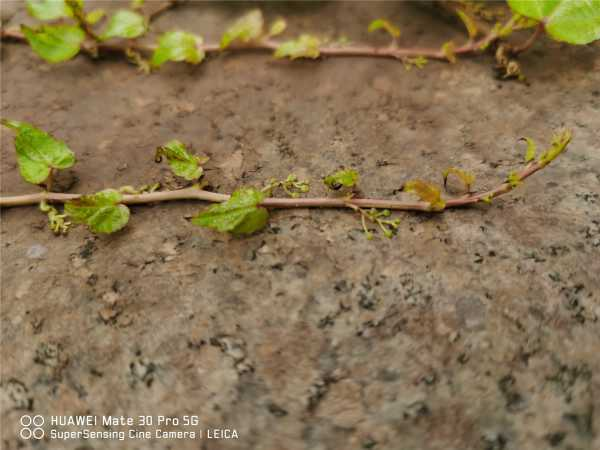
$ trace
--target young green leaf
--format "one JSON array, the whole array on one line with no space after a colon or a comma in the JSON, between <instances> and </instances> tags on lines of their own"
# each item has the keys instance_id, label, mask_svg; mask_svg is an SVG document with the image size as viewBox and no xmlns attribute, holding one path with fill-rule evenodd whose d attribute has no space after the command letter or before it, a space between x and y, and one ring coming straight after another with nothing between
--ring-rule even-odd
<instances>
[{"instance_id":1,"label":"young green leaf","mask_svg":"<svg viewBox=\"0 0 600 450\"><path fill-rule=\"evenodd\" d=\"M325 185L329 188L333 190L338 190L342 187L353 187L358 183L359 179L359 175L357 171L353 169L344 169L333 173L325 177L323 181Z\"/></svg>"},{"instance_id":2,"label":"young green leaf","mask_svg":"<svg viewBox=\"0 0 600 450\"><path fill-rule=\"evenodd\" d=\"M227 201L210 207L192 219L192 223L198 226L210 228L222 232L229 232L236 235L253 233L265 227L268 220L268 211L259 205L264 199L264 193L250 188L243 188L235 191Z\"/></svg>"},{"instance_id":3,"label":"young green leaf","mask_svg":"<svg viewBox=\"0 0 600 450\"><path fill-rule=\"evenodd\" d=\"M283 33L287 26L287 24L285 20L281 18L280 18L273 22L270 28L268 33L269 37L273 37Z\"/></svg>"},{"instance_id":4,"label":"young green leaf","mask_svg":"<svg viewBox=\"0 0 600 450\"><path fill-rule=\"evenodd\" d=\"M67 234L71 222L65 220L67 216L66 214L59 214L58 210L43 200L39 206L41 211L47 214L49 227L55 234Z\"/></svg>"},{"instance_id":5,"label":"young green leaf","mask_svg":"<svg viewBox=\"0 0 600 450\"><path fill-rule=\"evenodd\" d=\"M428 62L428 61L425 57L421 56L416 56L418 57L408 57L403 59L404 66L407 71L411 70L413 66L419 69L422 69Z\"/></svg>"},{"instance_id":6,"label":"young green leaf","mask_svg":"<svg viewBox=\"0 0 600 450\"><path fill-rule=\"evenodd\" d=\"M184 144L177 140L172 140L163 146L158 148L156 152L155 159L156 162L160 162L163 156L166 157L169 164L173 172L178 176L180 176L190 181L198 179L202 176L203 170L200 165L206 162L209 158L203 157L193 156L188 153Z\"/></svg>"},{"instance_id":7,"label":"young green leaf","mask_svg":"<svg viewBox=\"0 0 600 450\"><path fill-rule=\"evenodd\" d=\"M508 21L508 22L504 24L496 23L495 27L494 27L493 31L497 36L501 38L505 38L511 35L515 29L515 23L512 21Z\"/></svg>"},{"instance_id":8,"label":"young green leaf","mask_svg":"<svg viewBox=\"0 0 600 450\"><path fill-rule=\"evenodd\" d=\"M506 182L508 182L512 188L516 188L517 186L521 184L522 181L518 173L513 171L507 176Z\"/></svg>"},{"instance_id":9,"label":"young green leaf","mask_svg":"<svg viewBox=\"0 0 600 450\"><path fill-rule=\"evenodd\" d=\"M320 53L319 49L320 41L317 37L306 34L302 34L297 39L284 42L280 44L274 53L274 58L283 58L288 57L293 60L299 58L310 58L315 59L319 57Z\"/></svg>"},{"instance_id":10,"label":"young green leaf","mask_svg":"<svg viewBox=\"0 0 600 450\"><path fill-rule=\"evenodd\" d=\"M445 207L445 203L441 197L440 189L433 185L420 180L412 180L405 183L403 190L406 192L410 192L416 194L423 201L428 202L432 211L442 211Z\"/></svg>"},{"instance_id":11,"label":"young green leaf","mask_svg":"<svg viewBox=\"0 0 600 450\"><path fill-rule=\"evenodd\" d=\"M129 209L125 205L119 204L122 200L122 195L117 191L113 189L106 189L95 194L81 197L78 199L69 201L65 205L65 213L72 218L75 223L85 223L93 233L113 233L123 228L128 222L130 215Z\"/></svg>"},{"instance_id":12,"label":"young green leaf","mask_svg":"<svg viewBox=\"0 0 600 450\"><path fill-rule=\"evenodd\" d=\"M95 9L85 15L85 20L88 24L93 25L99 22L105 15L105 11L102 9Z\"/></svg>"},{"instance_id":13,"label":"young green leaf","mask_svg":"<svg viewBox=\"0 0 600 450\"><path fill-rule=\"evenodd\" d=\"M145 33L147 29L147 23L143 16L132 11L126 10L119 10L112 15L104 32L100 35L100 39L105 40L112 38L125 38L130 39L138 37Z\"/></svg>"},{"instance_id":14,"label":"young green leaf","mask_svg":"<svg viewBox=\"0 0 600 450\"><path fill-rule=\"evenodd\" d=\"M482 197L481 196L481 201L487 204L492 204L493 194L489 194Z\"/></svg>"},{"instance_id":15,"label":"young green leaf","mask_svg":"<svg viewBox=\"0 0 600 450\"><path fill-rule=\"evenodd\" d=\"M34 184L39 184L45 181L48 177L52 169L63 169L71 167L75 162L75 157L72 151L67 147L65 143L52 137L43 131L38 129L27 123L7 120L3 119L1 124L18 132L15 138L15 145L17 156L17 161L21 175L27 181Z\"/></svg>"},{"instance_id":16,"label":"young green leaf","mask_svg":"<svg viewBox=\"0 0 600 450\"><path fill-rule=\"evenodd\" d=\"M441 50L444 56L449 62L453 64L457 62L457 59L455 53L455 45L453 41L448 41L443 44Z\"/></svg>"},{"instance_id":17,"label":"young green leaf","mask_svg":"<svg viewBox=\"0 0 600 450\"><path fill-rule=\"evenodd\" d=\"M310 188L309 182L301 180L299 180L295 174L289 174L287 178L283 180L271 179L269 183L263 188L261 192L266 193L270 196L272 195L272 191L280 186L291 198L298 198L303 193L309 192Z\"/></svg>"},{"instance_id":18,"label":"young green leaf","mask_svg":"<svg viewBox=\"0 0 600 450\"><path fill-rule=\"evenodd\" d=\"M536 145L533 139L532 139L528 137L524 137L518 140L524 140L527 144L527 147L525 155L525 162L527 163L535 159L536 153Z\"/></svg>"},{"instance_id":19,"label":"young green leaf","mask_svg":"<svg viewBox=\"0 0 600 450\"><path fill-rule=\"evenodd\" d=\"M226 30L221 39L220 46L223 49L227 48L234 41L238 40L244 43L247 43L260 37L263 32L263 17L260 10L256 9L251 11L240 18L235 22Z\"/></svg>"},{"instance_id":20,"label":"young green leaf","mask_svg":"<svg viewBox=\"0 0 600 450\"><path fill-rule=\"evenodd\" d=\"M471 173L454 167L450 167L443 172L444 187L446 187L448 178L450 174L452 174L459 178L465 186L467 192L470 192L472 186L475 180L475 176Z\"/></svg>"},{"instance_id":21,"label":"young green leaf","mask_svg":"<svg viewBox=\"0 0 600 450\"><path fill-rule=\"evenodd\" d=\"M25 25L21 25L21 30L34 52L47 61L51 63L63 62L72 58L78 54L81 45L85 38L85 33L78 26L62 25L44 25L37 29L30 28Z\"/></svg>"},{"instance_id":22,"label":"young green leaf","mask_svg":"<svg viewBox=\"0 0 600 450\"><path fill-rule=\"evenodd\" d=\"M395 39L399 37L401 33L399 28L391 23L387 20L383 19L375 19L369 24L368 31L371 32L381 29L385 30L387 32Z\"/></svg>"},{"instance_id":23,"label":"young green leaf","mask_svg":"<svg viewBox=\"0 0 600 450\"><path fill-rule=\"evenodd\" d=\"M478 28L474 20L465 12L457 8L456 12L459 17L463 23L468 33L469 39L473 39L477 36L478 32Z\"/></svg>"},{"instance_id":24,"label":"young green leaf","mask_svg":"<svg viewBox=\"0 0 600 450\"><path fill-rule=\"evenodd\" d=\"M73 15L71 8L66 3L64 0L27 0L26 5L28 13L33 17L39 20L48 21L66 17L72 17Z\"/></svg>"},{"instance_id":25,"label":"young green leaf","mask_svg":"<svg viewBox=\"0 0 600 450\"><path fill-rule=\"evenodd\" d=\"M125 53L126 57L134 64L137 66L139 71L145 74L149 74L151 71L151 66L150 62L144 57L142 53L138 51L133 48L126 48Z\"/></svg>"},{"instance_id":26,"label":"young green leaf","mask_svg":"<svg viewBox=\"0 0 600 450\"><path fill-rule=\"evenodd\" d=\"M552 140L551 147L545 153L541 155L539 162L543 166L547 165L565 150L570 142L572 137L572 133L569 129L564 129L554 134Z\"/></svg>"},{"instance_id":27,"label":"young green leaf","mask_svg":"<svg viewBox=\"0 0 600 450\"><path fill-rule=\"evenodd\" d=\"M183 61L194 64L200 63L205 58L205 53L198 48L203 42L202 38L182 31L165 32L159 39L158 47L154 51L151 61L152 67L159 67L167 61Z\"/></svg>"},{"instance_id":28,"label":"young green leaf","mask_svg":"<svg viewBox=\"0 0 600 450\"><path fill-rule=\"evenodd\" d=\"M573 44L587 44L600 38L600 0L508 0L509 5L514 12L544 23L544 28L549 35L555 39Z\"/></svg>"},{"instance_id":29,"label":"young green leaf","mask_svg":"<svg viewBox=\"0 0 600 450\"><path fill-rule=\"evenodd\" d=\"M283 58L288 57L293 60L299 58L310 58L315 59L319 57L320 53L319 47L320 45L320 40L314 36L306 34L302 34L297 39L284 42L280 44L274 53L274 58Z\"/></svg>"}]
</instances>

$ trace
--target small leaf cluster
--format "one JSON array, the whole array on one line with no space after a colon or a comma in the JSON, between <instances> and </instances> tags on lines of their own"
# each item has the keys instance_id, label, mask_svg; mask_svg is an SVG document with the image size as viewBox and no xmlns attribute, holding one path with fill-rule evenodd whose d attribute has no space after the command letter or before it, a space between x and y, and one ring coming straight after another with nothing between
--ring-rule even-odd
<instances>
[{"instance_id":1,"label":"small leaf cluster","mask_svg":"<svg viewBox=\"0 0 600 450\"><path fill-rule=\"evenodd\" d=\"M388 219L391 215L391 211L388 209L379 210L374 208L366 209L357 207L351 204L349 206L360 214L362 227L365 236L368 240L372 240L374 236L373 232L367 227L367 221L376 224L386 238L392 238L397 231L400 225L400 219Z\"/></svg>"},{"instance_id":2,"label":"small leaf cluster","mask_svg":"<svg viewBox=\"0 0 600 450\"><path fill-rule=\"evenodd\" d=\"M75 155L67 146L64 142L55 139L45 132L36 128L29 124L22 122L3 119L1 123L5 126L16 131L15 144L18 165L21 175L27 182L35 184L41 184L49 177L52 169L63 169L70 168L75 162Z\"/></svg>"},{"instance_id":3,"label":"small leaf cluster","mask_svg":"<svg viewBox=\"0 0 600 450\"><path fill-rule=\"evenodd\" d=\"M379 30L385 31L391 38L391 42L390 47L397 48L398 44L398 40L401 34L400 28L386 19L380 18L372 21L367 28L369 33ZM401 57L399 58L403 63L406 70L408 71L414 68L422 69L428 62L427 58L421 55L422 56L410 57Z\"/></svg>"},{"instance_id":4,"label":"small leaf cluster","mask_svg":"<svg viewBox=\"0 0 600 450\"><path fill-rule=\"evenodd\" d=\"M265 31L264 23L264 19L261 11L257 9L249 12L238 19L231 26L227 28L221 38L220 45L221 49L227 49L232 43L247 44L266 42L271 38L284 32L287 26L286 21L280 18L276 20L270 27L268 31ZM320 56L319 48L321 44L321 40L315 36L308 34L301 34L298 38L282 42L277 45L273 54L275 58L287 58L291 59L304 58L316 59Z\"/></svg>"},{"instance_id":5,"label":"small leaf cluster","mask_svg":"<svg viewBox=\"0 0 600 450\"><path fill-rule=\"evenodd\" d=\"M157 68L161 66L167 61L182 62L186 62L192 64L199 64L205 57L205 52L198 47L203 44L203 39L190 33L178 31L167 32L160 36L157 47L152 56L151 61L151 66Z\"/></svg>"},{"instance_id":6,"label":"small leaf cluster","mask_svg":"<svg viewBox=\"0 0 600 450\"><path fill-rule=\"evenodd\" d=\"M310 186L307 181L299 180L295 174L290 174L286 179L282 180L271 179L267 185L261 191L270 195L277 188L282 188L287 195L292 198L298 198L301 194L309 192Z\"/></svg>"},{"instance_id":7,"label":"small leaf cluster","mask_svg":"<svg viewBox=\"0 0 600 450\"><path fill-rule=\"evenodd\" d=\"M219 204L213 205L192 219L192 223L199 226L213 229L220 232L228 232L235 235L251 234L265 227L268 221L269 215L267 209L258 205L266 198L264 193L255 189L249 188L242 188L234 192L227 201Z\"/></svg>"},{"instance_id":8,"label":"small leaf cluster","mask_svg":"<svg viewBox=\"0 0 600 450\"><path fill-rule=\"evenodd\" d=\"M475 176L471 173L455 167L451 167L443 171L443 175L444 187L446 187L448 178L451 174L457 177L464 185L468 194L471 190L471 188L475 181Z\"/></svg>"},{"instance_id":9,"label":"small leaf cluster","mask_svg":"<svg viewBox=\"0 0 600 450\"><path fill-rule=\"evenodd\" d=\"M46 201L42 201L39 206L41 211L47 214L49 223L49 227L54 233L58 235L67 233L71 224L67 219L68 215L66 214L60 214L57 209L50 205Z\"/></svg>"},{"instance_id":10,"label":"small leaf cluster","mask_svg":"<svg viewBox=\"0 0 600 450\"><path fill-rule=\"evenodd\" d=\"M417 195L421 201L428 202L430 211L443 211L445 208L445 202L441 197L441 192L439 188L432 184L417 179L408 181L404 184L403 189L406 192L413 193Z\"/></svg>"},{"instance_id":11,"label":"small leaf cluster","mask_svg":"<svg viewBox=\"0 0 600 450\"><path fill-rule=\"evenodd\" d=\"M538 162L542 167L547 165L563 152L565 151L572 138L572 132L567 129L562 129L553 134L550 146L540 157ZM529 163L535 160L537 151L537 145L533 139L528 137L522 137L519 141L525 141L527 145L524 161Z\"/></svg>"},{"instance_id":12,"label":"small leaf cluster","mask_svg":"<svg viewBox=\"0 0 600 450\"><path fill-rule=\"evenodd\" d=\"M115 38L133 39L142 35L149 29L146 19L138 13L130 10L120 9L110 16L102 32L98 34L92 28L106 17L104 10L98 9L84 13L84 0L27 0L27 9L30 15L39 20L52 23L35 27L21 26L21 30L34 52L50 63L59 63L73 58L80 52L87 38L96 44L100 42ZM93 46L88 49L92 54L97 54L97 47ZM66 23L53 23L58 20Z\"/></svg>"},{"instance_id":13,"label":"small leaf cluster","mask_svg":"<svg viewBox=\"0 0 600 450\"><path fill-rule=\"evenodd\" d=\"M113 233L123 228L129 222L130 212L127 206L121 204L122 198L122 194L116 190L112 189L107 189L91 195L83 196L75 200L68 201L65 205L65 214L71 218L75 223L82 223L87 225L92 232L97 233Z\"/></svg>"},{"instance_id":14,"label":"small leaf cluster","mask_svg":"<svg viewBox=\"0 0 600 450\"><path fill-rule=\"evenodd\" d=\"M177 140L171 140L166 144L157 148L155 155L155 160L157 163L161 162L163 157L165 157L174 174L190 181L196 180L203 176L203 169L201 165L207 162L210 158L206 157L193 156L188 153L184 144Z\"/></svg>"},{"instance_id":15,"label":"small leaf cluster","mask_svg":"<svg viewBox=\"0 0 600 450\"><path fill-rule=\"evenodd\" d=\"M343 169L326 176L323 181L328 188L332 190L338 190L344 187L349 188L353 187L358 183L359 179L359 175L357 171L353 169Z\"/></svg>"},{"instance_id":16,"label":"small leaf cluster","mask_svg":"<svg viewBox=\"0 0 600 450\"><path fill-rule=\"evenodd\" d=\"M368 27L368 31L371 32L378 30L385 30L394 40L400 37L401 32L399 28L386 19L375 19L370 23Z\"/></svg>"}]
</instances>

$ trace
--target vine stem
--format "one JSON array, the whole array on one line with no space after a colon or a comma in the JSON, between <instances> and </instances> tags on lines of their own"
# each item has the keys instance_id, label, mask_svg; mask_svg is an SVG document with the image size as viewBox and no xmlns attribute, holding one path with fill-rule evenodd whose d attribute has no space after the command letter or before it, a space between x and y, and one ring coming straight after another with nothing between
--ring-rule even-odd
<instances>
[{"instance_id":1,"label":"vine stem","mask_svg":"<svg viewBox=\"0 0 600 450\"><path fill-rule=\"evenodd\" d=\"M430 59L447 60L447 56L442 49L413 47L409 48L402 48L393 46L381 47L354 45L346 45L342 46L323 46L319 48L320 56L339 57L375 57L399 59L422 56ZM275 51L279 45L277 41L263 40L258 42L242 45L233 45L224 50L219 45L210 43L199 45L198 49L208 54L213 54L234 51ZM117 42L113 43L105 42L96 44L99 51L119 52L125 52L129 49L145 53L152 53L157 46L141 43L134 40L129 42ZM464 55L479 52L485 46L500 38L493 32L478 41L468 42L454 50L455 55ZM26 42L26 38L20 30L13 28L1 29L0 38L22 42Z\"/></svg>"},{"instance_id":2,"label":"vine stem","mask_svg":"<svg viewBox=\"0 0 600 450\"><path fill-rule=\"evenodd\" d=\"M541 35L544 31L545 27L543 22L539 22L536 27L534 33L522 44L513 48L512 51L513 54L518 54L524 52L530 48L534 43Z\"/></svg>"},{"instance_id":3,"label":"vine stem","mask_svg":"<svg viewBox=\"0 0 600 450\"><path fill-rule=\"evenodd\" d=\"M155 20L161 15L165 12L177 6L177 0L170 0L165 3L161 5L160 5L154 10L150 12L147 16L149 22L151 22Z\"/></svg>"},{"instance_id":4,"label":"vine stem","mask_svg":"<svg viewBox=\"0 0 600 450\"><path fill-rule=\"evenodd\" d=\"M271 197L264 200L261 205L270 208L347 208L356 209L354 207L431 212L429 202L411 202L389 199L347 198L275 198ZM178 190L136 194L123 195L121 203L130 205L154 203L166 201L197 200L216 203L227 201L230 196L226 194L215 193L191 187ZM42 201L61 203L80 198L83 194L73 194L45 192L14 196L0 196L0 207L22 206L38 204ZM509 192L514 188L507 181L493 189L482 193L471 193L462 197L446 200L446 209L461 207L481 202L486 198L496 198ZM524 180L546 166L538 162L532 162L517 174L520 180Z\"/></svg>"},{"instance_id":5,"label":"vine stem","mask_svg":"<svg viewBox=\"0 0 600 450\"><path fill-rule=\"evenodd\" d=\"M395 44L383 47L378 47L363 45L336 45L319 47L319 56L340 57L376 57L402 60L413 57L423 57L431 59L450 61L451 57L441 48L398 47ZM100 42L96 35L92 32L83 19L79 18L80 23L94 42L92 46L88 44L82 45L82 49L93 57L97 57L97 51L121 52L127 55L128 49L148 54L157 49L155 45L141 43L135 40L116 42ZM235 44L223 50L218 43L199 44L197 49L207 54L217 54L226 51L230 52L253 51L275 51L281 43L268 39L264 39L248 44ZM479 40L471 40L453 50L453 55L467 55L481 52L501 37L496 30L492 29ZM522 44L512 49L512 53L518 54L528 50L544 31L544 25L541 21L529 39ZM1 28L0 33L0 38L22 42L27 42L25 35L17 28ZM148 14L148 20L152 21L161 14L177 5L177 0L170 0ZM517 21L514 15L503 27L511 29Z\"/></svg>"}]
</instances>

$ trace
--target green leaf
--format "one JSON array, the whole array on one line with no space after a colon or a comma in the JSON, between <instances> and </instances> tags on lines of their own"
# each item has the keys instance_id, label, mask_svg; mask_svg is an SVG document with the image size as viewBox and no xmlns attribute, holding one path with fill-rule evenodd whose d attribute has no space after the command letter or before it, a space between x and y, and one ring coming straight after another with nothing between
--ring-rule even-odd
<instances>
[{"instance_id":1,"label":"green leaf","mask_svg":"<svg viewBox=\"0 0 600 450\"><path fill-rule=\"evenodd\" d=\"M184 144L177 140L172 140L163 146L158 148L156 152L155 159L159 163L164 155L166 158L173 172L177 175L191 181L200 178L204 172L200 165L206 162L209 159L204 157L193 156L188 153Z\"/></svg>"},{"instance_id":2,"label":"green leaf","mask_svg":"<svg viewBox=\"0 0 600 450\"><path fill-rule=\"evenodd\" d=\"M125 54L129 60L137 66L139 71L148 75L151 71L151 65L149 61L145 59L142 53L132 48L126 48Z\"/></svg>"},{"instance_id":3,"label":"green leaf","mask_svg":"<svg viewBox=\"0 0 600 450\"><path fill-rule=\"evenodd\" d=\"M33 17L39 20L46 21L53 20L65 17L72 17L73 15L71 8L66 3L64 0L27 0L26 5L28 13Z\"/></svg>"},{"instance_id":4,"label":"green leaf","mask_svg":"<svg viewBox=\"0 0 600 450\"><path fill-rule=\"evenodd\" d=\"M123 228L128 222L130 215L129 209L125 205L119 204L122 200L122 195L117 191L113 189L106 189L95 194L81 197L78 199L70 201L65 204L65 213L71 217L74 222L86 224L93 233L113 233Z\"/></svg>"},{"instance_id":5,"label":"green leaf","mask_svg":"<svg viewBox=\"0 0 600 450\"><path fill-rule=\"evenodd\" d=\"M465 12L457 8L456 12L459 17L467 30L469 38L473 39L477 36L478 32L478 28L474 20Z\"/></svg>"},{"instance_id":6,"label":"green leaf","mask_svg":"<svg viewBox=\"0 0 600 450\"><path fill-rule=\"evenodd\" d=\"M441 50L443 54L448 61L453 64L457 62L457 60L455 52L455 45L453 41L450 41L446 42L442 45Z\"/></svg>"},{"instance_id":7,"label":"green leaf","mask_svg":"<svg viewBox=\"0 0 600 450\"><path fill-rule=\"evenodd\" d=\"M565 151L572 138L572 134L571 130L563 129L554 134L552 141L551 146L544 154L542 154L539 161L542 166L544 166L548 164L564 151Z\"/></svg>"},{"instance_id":8,"label":"green leaf","mask_svg":"<svg viewBox=\"0 0 600 450\"><path fill-rule=\"evenodd\" d=\"M192 223L198 226L210 228L222 232L230 232L237 235L242 234L250 234L264 228L268 220L268 211L259 205L264 199L264 193L250 188L244 188L235 191L227 201L210 207L192 219Z\"/></svg>"},{"instance_id":9,"label":"green leaf","mask_svg":"<svg viewBox=\"0 0 600 450\"><path fill-rule=\"evenodd\" d=\"M401 33L399 28L388 21L384 19L376 19L369 24L368 31L372 32L376 30L382 29L386 31L394 38L398 38Z\"/></svg>"},{"instance_id":10,"label":"green leaf","mask_svg":"<svg viewBox=\"0 0 600 450\"><path fill-rule=\"evenodd\" d=\"M403 189L406 192L416 193L422 201L428 202L432 211L442 211L445 207L445 203L441 197L440 189L429 183L419 180L412 180L405 183Z\"/></svg>"},{"instance_id":11,"label":"green leaf","mask_svg":"<svg viewBox=\"0 0 600 450\"><path fill-rule=\"evenodd\" d=\"M130 39L138 37L145 33L147 29L146 21L142 15L128 10L118 10L110 19L108 24L104 32L99 36L103 41L112 38L126 38Z\"/></svg>"},{"instance_id":12,"label":"green leaf","mask_svg":"<svg viewBox=\"0 0 600 450\"><path fill-rule=\"evenodd\" d=\"M193 64L198 64L204 59L205 55L204 51L199 50L198 46L202 44L203 39L192 34L180 31L165 32L159 39L158 46L154 52L151 61L152 66L159 67L167 61L173 61L177 62L184 61Z\"/></svg>"},{"instance_id":13,"label":"green leaf","mask_svg":"<svg viewBox=\"0 0 600 450\"><path fill-rule=\"evenodd\" d=\"M81 45L85 38L85 33L78 26L62 25L45 25L37 29L30 28L25 25L21 25L21 30L34 52L47 61L51 63L63 62L72 58L78 54Z\"/></svg>"},{"instance_id":14,"label":"green leaf","mask_svg":"<svg viewBox=\"0 0 600 450\"><path fill-rule=\"evenodd\" d=\"M333 190L338 190L342 187L353 187L358 183L359 179L359 175L357 171L353 169L345 169L333 173L325 177L323 181L325 185L329 188Z\"/></svg>"},{"instance_id":15,"label":"green leaf","mask_svg":"<svg viewBox=\"0 0 600 450\"><path fill-rule=\"evenodd\" d=\"M105 11L102 9L96 9L86 14L85 19L86 22L92 25L93 25L100 21L105 15Z\"/></svg>"},{"instance_id":16,"label":"green leaf","mask_svg":"<svg viewBox=\"0 0 600 450\"><path fill-rule=\"evenodd\" d=\"M409 57L405 58L402 60L407 71L411 70L413 66L419 69L422 69L428 62L428 61L425 57L421 56L416 56L418 57Z\"/></svg>"},{"instance_id":17,"label":"green leaf","mask_svg":"<svg viewBox=\"0 0 600 450\"><path fill-rule=\"evenodd\" d=\"M34 184L39 184L46 180L50 173L51 169L63 169L71 167L75 162L75 157L72 151L67 147L65 143L52 137L43 131L38 129L27 123L7 120L3 119L1 124L18 132L15 138L15 145L17 156L17 161L21 175L27 181Z\"/></svg>"},{"instance_id":18,"label":"green leaf","mask_svg":"<svg viewBox=\"0 0 600 450\"><path fill-rule=\"evenodd\" d=\"M317 37L306 34L302 34L297 39L284 42L280 44L274 53L274 58L282 58L289 57L290 59L305 58L310 58L315 59L319 57L320 53L319 49L320 41Z\"/></svg>"},{"instance_id":19,"label":"green leaf","mask_svg":"<svg viewBox=\"0 0 600 450\"><path fill-rule=\"evenodd\" d=\"M489 193L491 194L484 195L486 196L481 197L481 201L487 204L492 204L493 194Z\"/></svg>"},{"instance_id":20,"label":"green leaf","mask_svg":"<svg viewBox=\"0 0 600 450\"><path fill-rule=\"evenodd\" d=\"M600 0L508 0L509 6L517 13L544 23L544 27L547 33L555 39L573 44L587 44L600 38Z\"/></svg>"},{"instance_id":21,"label":"green leaf","mask_svg":"<svg viewBox=\"0 0 600 450\"><path fill-rule=\"evenodd\" d=\"M286 29L287 25L286 21L283 19L279 18L274 22L272 24L269 31L269 37L273 37L278 35L280 34Z\"/></svg>"},{"instance_id":22,"label":"green leaf","mask_svg":"<svg viewBox=\"0 0 600 450\"><path fill-rule=\"evenodd\" d=\"M524 140L527 144L527 147L525 155L525 162L527 163L535 159L536 153L536 145L533 139L532 139L528 137L524 137L518 140Z\"/></svg>"},{"instance_id":23,"label":"green leaf","mask_svg":"<svg viewBox=\"0 0 600 450\"><path fill-rule=\"evenodd\" d=\"M140 9L144 4L144 0L132 0L130 6L133 9Z\"/></svg>"},{"instance_id":24,"label":"green leaf","mask_svg":"<svg viewBox=\"0 0 600 450\"><path fill-rule=\"evenodd\" d=\"M454 167L451 167L445 170L444 170L443 174L444 186L448 185L447 184L447 180L450 174L452 174L459 178L465 186L466 190L469 192L475 180L475 176L471 173Z\"/></svg>"},{"instance_id":25,"label":"green leaf","mask_svg":"<svg viewBox=\"0 0 600 450\"><path fill-rule=\"evenodd\" d=\"M221 39L220 45L222 49L227 48L234 41L238 40L244 43L247 43L260 37L263 32L263 17L260 10L256 9L251 11L240 18L235 22L226 30Z\"/></svg>"}]
</instances>

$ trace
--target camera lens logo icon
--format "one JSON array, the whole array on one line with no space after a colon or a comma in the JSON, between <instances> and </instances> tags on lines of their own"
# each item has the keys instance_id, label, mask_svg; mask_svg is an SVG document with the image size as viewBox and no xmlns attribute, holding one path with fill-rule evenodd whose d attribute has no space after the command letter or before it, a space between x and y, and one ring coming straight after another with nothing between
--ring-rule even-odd
<instances>
[{"instance_id":1,"label":"camera lens logo icon","mask_svg":"<svg viewBox=\"0 0 600 450\"><path fill-rule=\"evenodd\" d=\"M41 428L44 424L44 420L43 416L39 415L32 416L28 415L21 416L20 422L22 427L19 434L21 438L25 440L34 439L39 440L43 438L45 434L43 428Z\"/></svg>"}]
</instances>

